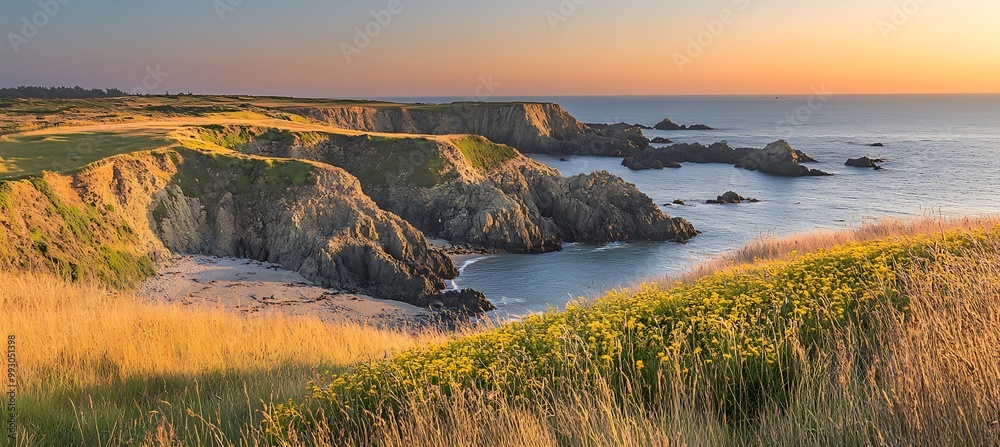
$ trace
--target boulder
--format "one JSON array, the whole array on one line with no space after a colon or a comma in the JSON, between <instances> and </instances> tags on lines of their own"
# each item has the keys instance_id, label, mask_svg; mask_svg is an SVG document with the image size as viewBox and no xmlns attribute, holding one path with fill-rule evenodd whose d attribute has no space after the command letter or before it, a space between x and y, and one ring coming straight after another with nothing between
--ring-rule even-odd
<instances>
[{"instance_id":1,"label":"boulder","mask_svg":"<svg viewBox=\"0 0 1000 447\"><path fill-rule=\"evenodd\" d=\"M724 203L737 204L743 202L744 198L738 194L732 191L730 191L718 197L717 201Z\"/></svg>"},{"instance_id":2,"label":"boulder","mask_svg":"<svg viewBox=\"0 0 1000 447\"><path fill-rule=\"evenodd\" d=\"M844 164L849 167L868 168L872 168L876 170L881 170L882 168L877 163L883 161L880 159L872 159L866 156L867 157L863 157L855 159L850 159Z\"/></svg>"},{"instance_id":3,"label":"boulder","mask_svg":"<svg viewBox=\"0 0 1000 447\"><path fill-rule=\"evenodd\" d=\"M483 314L496 309L493 303L491 303L483 293L472 289L459 290L451 290L439 293L429 299L431 307L435 307L436 304L446 310L462 315L474 316Z\"/></svg>"},{"instance_id":4,"label":"boulder","mask_svg":"<svg viewBox=\"0 0 1000 447\"><path fill-rule=\"evenodd\" d=\"M651 140L651 143L656 144L670 144L674 143L670 140L662 137L656 137Z\"/></svg>"},{"instance_id":5,"label":"boulder","mask_svg":"<svg viewBox=\"0 0 1000 447\"><path fill-rule=\"evenodd\" d=\"M886 146L882 143L874 143L869 146L871 147L882 147Z\"/></svg>"},{"instance_id":6,"label":"boulder","mask_svg":"<svg viewBox=\"0 0 1000 447\"><path fill-rule=\"evenodd\" d=\"M686 204L683 200L679 199L677 199L672 202L675 205L686 205Z\"/></svg>"},{"instance_id":7,"label":"boulder","mask_svg":"<svg viewBox=\"0 0 1000 447\"><path fill-rule=\"evenodd\" d=\"M759 203L760 200L744 197L732 191L730 191L712 200L705 201L705 203L716 205L738 205L745 202L748 203Z\"/></svg>"},{"instance_id":8,"label":"boulder","mask_svg":"<svg viewBox=\"0 0 1000 447\"><path fill-rule=\"evenodd\" d=\"M705 203L712 204L729 204L752 203L758 203L759 200L752 198L746 198L741 196L733 191L728 192L716 198L718 199L708 201Z\"/></svg>"},{"instance_id":9,"label":"boulder","mask_svg":"<svg viewBox=\"0 0 1000 447\"><path fill-rule=\"evenodd\" d=\"M658 160L651 160L644 162L634 162L627 164L622 164L632 170L648 170L653 169L658 170L662 170L666 167L673 168L680 168L681 166L677 163L667 163L666 165L662 162Z\"/></svg>"}]
</instances>

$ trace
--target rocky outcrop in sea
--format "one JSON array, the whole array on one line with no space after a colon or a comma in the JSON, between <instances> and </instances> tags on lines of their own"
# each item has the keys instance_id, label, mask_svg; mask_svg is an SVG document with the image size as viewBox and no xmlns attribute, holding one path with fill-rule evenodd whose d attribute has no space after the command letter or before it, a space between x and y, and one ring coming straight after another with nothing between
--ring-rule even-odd
<instances>
[{"instance_id":1,"label":"rocky outcrop in sea","mask_svg":"<svg viewBox=\"0 0 1000 447\"><path fill-rule=\"evenodd\" d=\"M803 164L817 161L800 151L796 150L785 140L779 140L762 149L744 148L733 148L725 141L706 146L699 143L677 144L660 148L651 147L623 160L622 165L634 170L654 169L657 163L663 166L674 165L681 163L716 163L731 164L738 167L773 175L790 177L821 176L830 175L825 172L809 168Z\"/></svg>"},{"instance_id":2,"label":"rocky outcrop in sea","mask_svg":"<svg viewBox=\"0 0 1000 447\"><path fill-rule=\"evenodd\" d=\"M682 125L678 125L668 118L665 118L664 120L654 126L654 129L665 131L692 131L717 130L705 124Z\"/></svg>"}]
</instances>

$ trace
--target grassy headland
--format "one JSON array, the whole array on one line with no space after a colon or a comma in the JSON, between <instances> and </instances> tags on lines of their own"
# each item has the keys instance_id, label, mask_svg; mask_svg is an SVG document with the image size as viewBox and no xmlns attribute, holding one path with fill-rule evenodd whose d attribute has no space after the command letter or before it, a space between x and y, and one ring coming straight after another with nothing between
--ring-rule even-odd
<instances>
[{"instance_id":1,"label":"grassy headland","mask_svg":"<svg viewBox=\"0 0 1000 447\"><path fill-rule=\"evenodd\" d=\"M996 402L1000 395L1000 353L988 346L1000 339L1000 306L995 291L1000 279L1000 228L898 237L841 245L811 253L728 268L691 282L611 292L603 298L437 346L400 354L390 361L367 364L315 384L306 400L276 407L271 429L290 440L322 445L349 438L357 445L742 445L911 445L935 445L944 441L989 446L1000 440Z\"/></svg>"},{"instance_id":2,"label":"grassy headland","mask_svg":"<svg viewBox=\"0 0 1000 447\"><path fill-rule=\"evenodd\" d=\"M1000 353L995 348L1000 342L1000 230L992 220L944 224L886 225L851 233L759 243L752 250L768 260L722 263L687 281L612 292L598 300L449 341L440 334L411 335L354 326L331 326L301 318L249 320L218 312L142 304L129 295L45 277L3 278L0 294L5 332L19 336L22 445L108 444L121 445L540 445L994 445L1000 437ZM794 248L804 246L825 247L812 253Z\"/></svg>"}]
</instances>

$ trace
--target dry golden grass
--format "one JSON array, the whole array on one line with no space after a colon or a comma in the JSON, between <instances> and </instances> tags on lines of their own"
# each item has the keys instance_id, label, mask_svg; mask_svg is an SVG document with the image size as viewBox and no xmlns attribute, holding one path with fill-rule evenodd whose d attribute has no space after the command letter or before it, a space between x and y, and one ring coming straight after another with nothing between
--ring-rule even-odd
<instances>
[{"instance_id":1,"label":"dry golden grass","mask_svg":"<svg viewBox=\"0 0 1000 447\"><path fill-rule=\"evenodd\" d=\"M872 223L865 224L855 229L839 231L817 231L796 235L781 237L762 235L757 239L734 252L694 266L679 279L686 283L729 268L761 261L781 259L797 254L810 253L831 248L848 243L857 243L930 234L941 234L957 230L972 231L993 228L1000 224L1000 216L989 215L976 217L926 217L918 219L904 220L889 218Z\"/></svg>"},{"instance_id":2,"label":"dry golden grass","mask_svg":"<svg viewBox=\"0 0 1000 447\"><path fill-rule=\"evenodd\" d=\"M19 386L18 410L23 445L91 444L99 440L128 444L151 433L158 425L166 424L187 442L210 433L222 433L235 440L258 429L264 402L277 402L305 392L306 382L325 370L338 370L359 362L382 359L394 352L446 340L454 335L428 331L418 334L373 328L349 323L333 325L308 317L247 318L222 310L145 303L131 294L112 292L102 286L70 283L46 275L0 273L0 333L16 336Z\"/></svg>"},{"instance_id":3,"label":"dry golden grass","mask_svg":"<svg viewBox=\"0 0 1000 447\"><path fill-rule=\"evenodd\" d=\"M130 294L111 292L101 286L72 284L46 276L0 274L0 306L5 316L0 326L0 332L16 335L23 358L19 365L23 387L30 388L58 383L73 386L89 386L106 381L109 370L122 377L149 375L186 375L225 370L248 370L290 363L314 367L351 365L357 362L386 358L391 352L448 339L445 335L428 333L416 336L404 332L381 330L350 323L331 325L314 318L292 317L245 318L221 309L190 308L177 305L155 305L144 302Z\"/></svg>"},{"instance_id":4,"label":"dry golden grass","mask_svg":"<svg viewBox=\"0 0 1000 447\"><path fill-rule=\"evenodd\" d=\"M635 384L587 374L598 366L583 363L578 370L542 378L529 397L465 389L454 396L431 392L429 398L416 398L403 402L401 410L377 419L361 431L321 425L316 430L293 433L289 445L470 446L532 446L859 445L954 445L987 446L1000 445L1000 314L1000 240L990 239L958 253L942 248L935 256L899 271L898 284L885 286L908 297L908 308L883 307L831 335L830 344L819 346L793 339L792 369L801 372L789 381L790 400L745 404L754 418L730 422L713 405L712 380L699 372L684 380L667 366L659 376L661 394L643 397ZM766 241L743 252L769 253L770 259L849 242L860 242L912 235L996 227L992 218L942 222L886 223L849 234L808 236L768 247ZM718 269L731 268L737 261L725 260Z\"/></svg>"},{"instance_id":5,"label":"dry golden grass","mask_svg":"<svg viewBox=\"0 0 1000 447\"><path fill-rule=\"evenodd\" d=\"M337 428L326 427L286 440L288 446L377 445L391 447L454 446L618 446L865 445L1000 445L1000 240L959 253L942 252L933 261L912 266L899 279L910 302L906 312L885 307L859 330L844 330L829 348L818 351L799 345L795 359L802 374L791 389L794 397L785 405L766 407L756 418L738 423L724 420L711 406L711 380L696 374L685 379L668 368L660 371L662 395L644 396L631 390L642 388L585 373L564 375L528 399L472 390L402 402L403 411L377 421L365 436L345 440ZM319 370L387 356L388 352L445 341L450 336L438 334L412 335L360 327L326 325L306 318L249 320L219 311L147 305L126 294L113 294L100 287L69 284L47 277L0 274L0 331L17 334L24 407L22 421L39 423L33 430L23 429L20 445L128 445L270 445L276 441L260 431L264 409L305 393L305 384ZM993 218L909 223L891 222L845 234L812 235L779 241L763 241L716 265L717 271L754 259L772 259L832 246L844 242L995 226ZM49 432L49 422L64 434Z\"/></svg>"},{"instance_id":6,"label":"dry golden grass","mask_svg":"<svg viewBox=\"0 0 1000 447\"><path fill-rule=\"evenodd\" d=\"M867 328L847 328L830 349L812 353L799 344L796 359L804 373L794 386L790 406L767 409L755 419L735 424L726 422L707 403L709 379L683 381L669 370L661 371L661 388L672 392L647 399L633 394L629 384L611 386L604 377L575 377L568 382L552 384L529 400L469 390L456 396L433 395L430 399L406 401L399 416L379 419L368 436L347 441L328 426L290 441L290 446L375 445L390 447L440 446L717 446L774 445L993 446L1000 444L1000 241L956 255L942 252L935 261L908 269L900 279L911 302L906 312L887 308L872 316ZM875 334L870 339L858 334Z\"/></svg>"}]
</instances>

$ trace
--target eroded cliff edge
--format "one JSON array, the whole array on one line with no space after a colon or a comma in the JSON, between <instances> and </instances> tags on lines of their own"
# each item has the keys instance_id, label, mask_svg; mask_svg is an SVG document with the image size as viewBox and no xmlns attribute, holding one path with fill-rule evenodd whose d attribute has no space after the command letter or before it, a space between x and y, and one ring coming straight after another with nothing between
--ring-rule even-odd
<instances>
[{"instance_id":1,"label":"eroded cliff edge","mask_svg":"<svg viewBox=\"0 0 1000 447\"><path fill-rule=\"evenodd\" d=\"M649 140L643 135L640 127L626 124L583 124L556 104L546 103L477 103L469 102L438 105L373 103L364 105L352 104L324 107L290 108L289 111L341 128L366 132L437 135L467 134L484 136L491 141L512 146L523 152L556 155L585 155L627 157L649 146Z\"/></svg>"},{"instance_id":2,"label":"eroded cliff edge","mask_svg":"<svg viewBox=\"0 0 1000 447\"><path fill-rule=\"evenodd\" d=\"M369 293L373 296L427 306L447 280L458 275L457 269L446 255L428 246L422 232L397 216L381 209L363 192L357 179L342 169L318 163L224 154L177 148L115 156L89 166L74 176L48 174L45 178L0 183L0 232L5 239L0 248L0 262L49 271L76 279L94 276L107 282L126 284L152 271L152 261L172 252L244 257L279 264L325 286Z\"/></svg>"},{"instance_id":3,"label":"eroded cliff edge","mask_svg":"<svg viewBox=\"0 0 1000 447\"><path fill-rule=\"evenodd\" d=\"M518 253L535 253L560 250L563 242L664 241L684 242L697 234L689 222L663 214L649 197L619 177L603 172L566 178L553 169L529 159L512 147L494 143L481 136L460 135L433 137L352 136L320 133L294 133L241 126L203 128L203 137L210 140L236 142L234 149L264 156L309 159L342 167L359 178L365 191L383 208L397 214L431 237L444 239L453 243Z\"/></svg>"}]
</instances>

